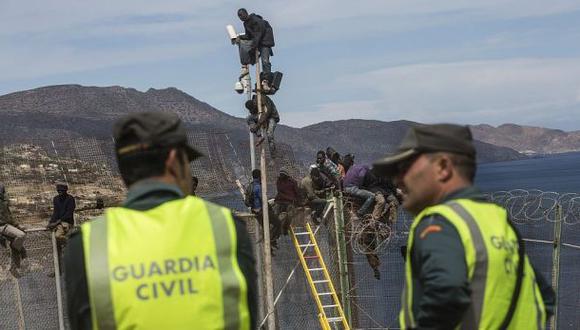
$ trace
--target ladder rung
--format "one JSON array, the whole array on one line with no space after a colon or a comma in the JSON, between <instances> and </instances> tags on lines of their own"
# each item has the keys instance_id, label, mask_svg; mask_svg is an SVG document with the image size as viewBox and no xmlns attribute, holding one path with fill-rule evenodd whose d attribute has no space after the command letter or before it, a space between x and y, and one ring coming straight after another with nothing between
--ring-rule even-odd
<instances>
[{"instance_id":1,"label":"ladder rung","mask_svg":"<svg viewBox=\"0 0 580 330\"><path fill-rule=\"evenodd\" d=\"M324 269L322 268L311 268L307 270L311 271L319 271Z\"/></svg>"},{"instance_id":2,"label":"ladder rung","mask_svg":"<svg viewBox=\"0 0 580 330\"><path fill-rule=\"evenodd\" d=\"M330 281L328 280L317 280L312 282L315 284L320 283L327 283Z\"/></svg>"},{"instance_id":3,"label":"ladder rung","mask_svg":"<svg viewBox=\"0 0 580 330\"><path fill-rule=\"evenodd\" d=\"M300 244L299 247L308 247L315 246L315 244Z\"/></svg>"},{"instance_id":4,"label":"ladder rung","mask_svg":"<svg viewBox=\"0 0 580 330\"><path fill-rule=\"evenodd\" d=\"M308 235L311 233L309 232L299 232L295 233L295 235Z\"/></svg>"},{"instance_id":5,"label":"ladder rung","mask_svg":"<svg viewBox=\"0 0 580 330\"><path fill-rule=\"evenodd\" d=\"M325 293L321 293L317 294L320 296L331 295L334 293L330 292L323 292Z\"/></svg>"},{"instance_id":6,"label":"ladder rung","mask_svg":"<svg viewBox=\"0 0 580 330\"><path fill-rule=\"evenodd\" d=\"M331 323L341 322L343 319L343 317L329 317L331 318L327 318L327 321Z\"/></svg>"},{"instance_id":7,"label":"ladder rung","mask_svg":"<svg viewBox=\"0 0 580 330\"><path fill-rule=\"evenodd\" d=\"M324 308L334 308L339 306L335 304L333 305L327 305L321 306Z\"/></svg>"},{"instance_id":8,"label":"ladder rung","mask_svg":"<svg viewBox=\"0 0 580 330\"><path fill-rule=\"evenodd\" d=\"M318 256L314 255L310 256L304 256L305 259L315 259L319 258Z\"/></svg>"}]
</instances>

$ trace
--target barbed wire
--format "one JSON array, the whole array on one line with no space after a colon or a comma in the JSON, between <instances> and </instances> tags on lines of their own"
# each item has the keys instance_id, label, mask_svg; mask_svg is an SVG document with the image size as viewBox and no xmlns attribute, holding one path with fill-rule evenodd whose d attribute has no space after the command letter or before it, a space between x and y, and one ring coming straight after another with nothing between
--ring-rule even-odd
<instances>
[{"instance_id":1,"label":"barbed wire","mask_svg":"<svg viewBox=\"0 0 580 330\"><path fill-rule=\"evenodd\" d=\"M535 224L544 221L552 223L562 221L566 224L571 225L580 223L580 194L574 193L567 193L547 192L535 189L531 190L515 189L514 190L494 192L488 195L489 200L503 206L508 212L512 221L519 224Z\"/></svg>"},{"instance_id":2,"label":"barbed wire","mask_svg":"<svg viewBox=\"0 0 580 330\"><path fill-rule=\"evenodd\" d=\"M354 252L358 254L381 254L385 252L393 236L393 231L389 225L380 221L375 220L369 217L361 221L355 222L351 222L350 239L350 243Z\"/></svg>"}]
</instances>

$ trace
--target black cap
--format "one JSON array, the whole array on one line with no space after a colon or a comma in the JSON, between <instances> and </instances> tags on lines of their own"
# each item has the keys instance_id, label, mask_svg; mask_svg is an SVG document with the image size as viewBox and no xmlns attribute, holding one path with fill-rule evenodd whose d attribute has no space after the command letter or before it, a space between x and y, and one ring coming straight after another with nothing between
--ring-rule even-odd
<instances>
[{"instance_id":1,"label":"black cap","mask_svg":"<svg viewBox=\"0 0 580 330\"><path fill-rule=\"evenodd\" d=\"M412 126L408 131L400 144L396 153L384 157L376 161L373 165L374 169L379 173L385 175L396 175L397 168L397 164L410 158L423 153L436 152L446 152L465 155L475 159L476 151L473 142L473 138L470 129L466 126L451 124L434 124L432 125L420 125Z\"/></svg>"},{"instance_id":2,"label":"black cap","mask_svg":"<svg viewBox=\"0 0 580 330\"><path fill-rule=\"evenodd\" d=\"M186 131L181 121L177 115L172 113L156 112L139 112L130 114L120 119L114 124L113 131L117 155L121 157L125 155L135 154L147 150L171 147L182 147L186 152L190 161L203 155L187 144L187 140Z\"/></svg>"},{"instance_id":3,"label":"black cap","mask_svg":"<svg viewBox=\"0 0 580 330\"><path fill-rule=\"evenodd\" d=\"M68 184L65 182L59 181L55 183L56 190L59 191L68 191Z\"/></svg>"}]
</instances>

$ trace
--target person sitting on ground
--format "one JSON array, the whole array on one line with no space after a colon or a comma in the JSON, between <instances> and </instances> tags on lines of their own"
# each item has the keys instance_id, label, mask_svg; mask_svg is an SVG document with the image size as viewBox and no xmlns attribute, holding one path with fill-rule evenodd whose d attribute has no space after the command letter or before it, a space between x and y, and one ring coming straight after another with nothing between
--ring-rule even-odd
<instances>
[{"instance_id":1,"label":"person sitting on ground","mask_svg":"<svg viewBox=\"0 0 580 330\"><path fill-rule=\"evenodd\" d=\"M321 173L322 173L331 179L336 189L340 189L341 185L340 186L341 179L340 174L337 167L331 160L326 157L326 153L322 150L317 152L316 159L316 163Z\"/></svg>"},{"instance_id":2,"label":"person sitting on ground","mask_svg":"<svg viewBox=\"0 0 580 330\"><path fill-rule=\"evenodd\" d=\"M196 196L196 190L198 186L199 180L196 176L192 176L192 185L191 196Z\"/></svg>"},{"instance_id":3,"label":"person sitting on ground","mask_svg":"<svg viewBox=\"0 0 580 330\"><path fill-rule=\"evenodd\" d=\"M302 179L300 185L300 189L302 193L304 202L312 211L311 218L315 224L319 224L327 203L325 191L333 185L330 180L321 173L316 165L311 165L310 168L309 174Z\"/></svg>"},{"instance_id":4,"label":"person sitting on ground","mask_svg":"<svg viewBox=\"0 0 580 330\"><path fill-rule=\"evenodd\" d=\"M4 185L0 183L0 243L6 247L6 240L10 241L11 259L10 271L15 278L20 276L19 270L21 266L21 260L26 258L27 254L24 246L25 236L24 229L12 215L9 206L9 199Z\"/></svg>"},{"instance_id":5,"label":"person sitting on ground","mask_svg":"<svg viewBox=\"0 0 580 330\"><path fill-rule=\"evenodd\" d=\"M247 117L247 124L249 125L250 131L256 135L259 139L256 145L262 144L264 138L262 135L261 128L265 129L271 153L275 153L276 147L274 137L274 132L277 124L280 120L280 116L274 103L268 96L264 95L261 96L262 109L263 113L259 115L259 110L257 104L257 96L254 94L251 100L246 101L245 106L249 111L250 114Z\"/></svg>"},{"instance_id":6,"label":"person sitting on ground","mask_svg":"<svg viewBox=\"0 0 580 330\"><path fill-rule=\"evenodd\" d=\"M250 208L251 212L255 215L259 225L263 228L262 186L261 183L261 171L255 168L252 172L252 180L245 189L246 196L245 197L245 204ZM277 241L281 232L281 227L279 219L273 211L272 207L268 204L268 216L270 224L270 243L273 248L278 248Z\"/></svg>"},{"instance_id":7,"label":"person sitting on ground","mask_svg":"<svg viewBox=\"0 0 580 330\"><path fill-rule=\"evenodd\" d=\"M344 179L345 192L349 194L354 197L358 198L364 201L362 205L358 210L355 215L350 215L354 217L353 221L358 219L355 218L363 218L367 214L375 199L375 194L368 190L362 189L365 176L369 170L369 167L367 165L359 164L353 164L349 169Z\"/></svg>"},{"instance_id":8,"label":"person sitting on ground","mask_svg":"<svg viewBox=\"0 0 580 330\"><path fill-rule=\"evenodd\" d=\"M53 198L53 213L47 226L48 229L54 230L57 241L61 246L66 240L67 234L74 226L74 214L76 206L75 198L72 195L68 194L68 185L63 182L56 183L56 188L58 195Z\"/></svg>"},{"instance_id":9,"label":"person sitting on ground","mask_svg":"<svg viewBox=\"0 0 580 330\"><path fill-rule=\"evenodd\" d=\"M281 225L283 234L287 235L289 229L295 214L295 209L299 198L298 185L295 179L291 177L286 169L281 169L276 183L277 191L275 199L274 211L277 215Z\"/></svg>"}]
</instances>

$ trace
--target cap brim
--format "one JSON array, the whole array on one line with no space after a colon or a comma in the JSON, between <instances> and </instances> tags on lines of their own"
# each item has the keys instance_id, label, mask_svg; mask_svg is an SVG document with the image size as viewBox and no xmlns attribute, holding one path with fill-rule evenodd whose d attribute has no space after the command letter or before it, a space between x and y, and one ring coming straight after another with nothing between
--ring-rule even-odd
<instances>
[{"instance_id":1,"label":"cap brim","mask_svg":"<svg viewBox=\"0 0 580 330\"><path fill-rule=\"evenodd\" d=\"M397 164L414 156L420 153L415 149L408 149L410 150L403 151L393 155L385 157L374 162L373 164L373 168L377 174L388 176L395 176L397 173Z\"/></svg>"},{"instance_id":2,"label":"cap brim","mask_svg":"<svg viewBox=\"0 0 580 330\"><path fill-rule=\"evenodd\" d=\"M192 161L196 159L204 156L204 155L188 145L186 145L185 148L187 155L190 161Z\"/></svg>"}]
</instances>

